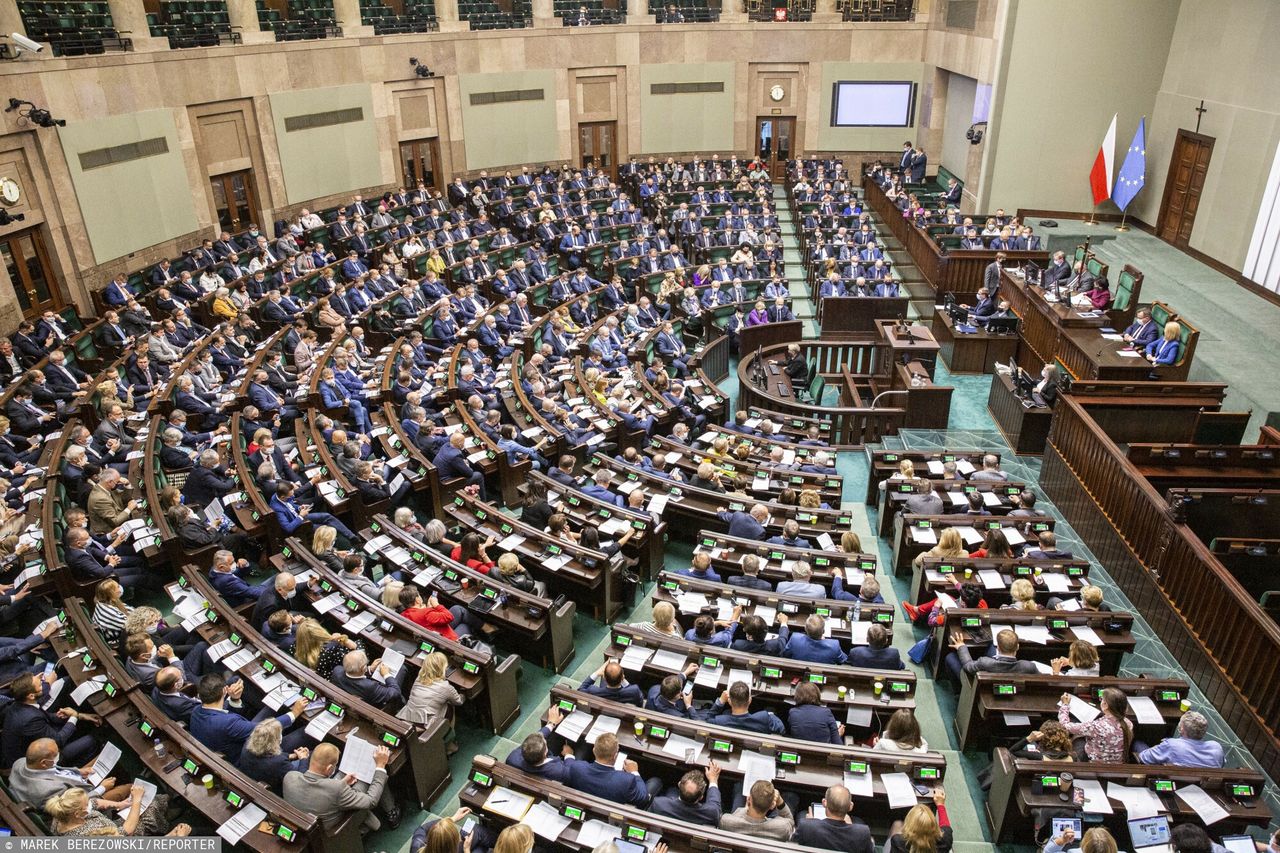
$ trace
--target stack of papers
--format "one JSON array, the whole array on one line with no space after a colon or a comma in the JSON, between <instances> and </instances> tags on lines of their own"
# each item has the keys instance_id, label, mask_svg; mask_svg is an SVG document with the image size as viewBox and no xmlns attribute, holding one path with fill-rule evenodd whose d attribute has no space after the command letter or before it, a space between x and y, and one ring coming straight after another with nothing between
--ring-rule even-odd
<instances>
[{"instance_id":1,"label":"stack of papers","mask_svg":"<svg viewBox=\"0 0 1280 853\"><path fill-rule=\"evenodd\" d=\"M887 773L881 775L881 780L885 788L890 808L894 809L911 807L917 804L917 798L911 778L905 773Z\"/></svg>"},{"instance_id":2,"label":"stack of papers","mask_svg":"<svg viewBox=\"0 0 1280 853\"><path fill-rule=\"evenodd\" d=\"M361 782L372 783L376 767L374 760L376 746L357 735L358 729L352 729L348 734L338 769L338 773L354 775Z\"/></svg>"},{"instance_id":3,"label":"stack of papers","mask_svg":"<svg viewBox=\"0 0 1280 853\"><path fill-rule=\"evenodd\" d=\"M545 802L539 802L531 807L520 822L528 826L538 836L553 842L567 829L571 822L569 818L562 816L556 809Z\"/></svg>"},{"instance_id":4,"label":"stack of papers","mask_svg":"<svg viewBox=\"0 0 1280 853\"><path fill-rule=\"evenodd\" d=\"M511 789L501 786L494 786L482 808L516 821L521 821L532 806L534 801L532 797Z\"/></svg>"},{"instance_id":5,"label":"stack of papers","mask_svg":"<svg viewBox=\"0 0 1280 853\"><path fill-rule=\"evenodd\" d=\"M620 663L624 670L635 672L641 672L644 666L653 654L652 650L646 647L634 644L627 647L621 658Z\"/></svg>"},{"instance_id":6,"label":"stack of papers","mask_svg":"<svg viewBox=\"0 0 1280 853\"><path fill-rule=\"evenodd\" d=\"M600 736L604 734L617 734L621 724L621 719L602 714L595 718L594 722L584 734L583 738L587 744L594 745Z\"/></svg>"},{"instance_id":7,"label":"stack of papers","mask_svg":"<svg viewBox=\"0 0 1280 853\"><path fill-rule=\"evenodd\" d=\"M566 717L562 719L559 725L555 728L555 732L570 741L577 741L594 721L594 717L585 711L575 710Z\"/></svg>"},{"instance_id":8,"label":"stack of papers","mask_svg":"<svg viewBox=\"0 0 1280 853\"><path fill-rule=\"evenodd\" d=\"M228 820L216 829L217 834L230 844L236 844L267 818L267 812L254 803L247 803Z\"/></svg>"},{"instance_id":9,"label":"stack of papers","mask_svg":"<svg viewBox=\"0 0 1280 853\"><path fill-rule=\"evenodd\" d=\"M679 672L683 670L687 662L687 656L682 653L666 649L658 649L649 662L654 667L675 672Z\"/></svg>"}]
</instances>

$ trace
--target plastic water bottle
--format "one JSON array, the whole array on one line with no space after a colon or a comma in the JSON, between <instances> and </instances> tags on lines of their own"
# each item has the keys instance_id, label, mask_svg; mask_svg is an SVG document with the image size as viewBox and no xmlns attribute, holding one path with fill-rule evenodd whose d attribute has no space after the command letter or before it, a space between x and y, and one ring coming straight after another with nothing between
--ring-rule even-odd
<instances>
[{"instance_id":1,"label":"plastic water bottle","mask_svg":"<svg viewBox=\"0 0 1280 853\"><path fill-rule=\"evenodd\" d=\"M164 759L167 753L164 745L161 739L157 738L153 742L153 747L157 758Z\"/></svg>"},{"instance_id":2,"label":"plastic water bottle","mask_svg":"<svg viewBox=\"0 0 1280 853\"><path fill-rule=\"evenodd\" d=\"M862 604L860 595L855 598L853 608L853 621L856 622L860 621L860 617Z\"/></svg>"}]
</instances>

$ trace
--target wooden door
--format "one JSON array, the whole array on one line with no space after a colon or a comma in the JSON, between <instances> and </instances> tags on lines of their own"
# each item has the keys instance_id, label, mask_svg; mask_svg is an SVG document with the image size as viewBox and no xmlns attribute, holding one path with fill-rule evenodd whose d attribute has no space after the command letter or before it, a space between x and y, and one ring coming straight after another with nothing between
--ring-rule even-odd
<instances>
[{"instance_id":1,"label":"wooden door","mask_svg":"<svg viewBox=\"0 0 1280 853\"><path fill-rule=\"evenodd\" d=\"M757 136L756 153L767 166L771 177L777 181L786 177L786 162L793 156L795 132L795 117L759 117L757 123Z\"/></svg>"},{"instance_id":2,"label":"wooden door","mask_svg":"<svg viewBox=\"0 0 1280 853\"><path fill-rule=\"evenodd\" d=\"M40 228L33 228L0 238L0 257L7 271L25 319L37 319L46 311L60 311L67 301L52 267Z\"/></svg>"},{"instance_id":3,"label":"wooden door","mask_svg":"<svg viewBox=\"0 0 1280 853\"><path fill-rule=\"evenodd\" d=\"M399 144L402 186L411 193L421 183L426 187L444 191L443 176L439 167L440 160L438 142L435 137L407 142L403 142Z\"/></svg>"},{"instance_id":4,"label":"wooden door","mask_svg":"<svg viewBox=\"0 0 1280 853\"><path fill-rule=\"evenodd\" d=\"M260 224L252 170L246 170L211 177L210 181L216 215L221 229L232 234L237 234L247 229L250 224ZM270 229L263 228L263 233L269 233Z\"/></svg>"},{"instance_id":5,"label":"wooden door","mask_svg":"<svg viewBox=\"0 0 1280 853\"><path fill-rule=\"evenodd\" d=\"M617 124L614 120L606 122L582 123L578 125L579 149L579 166L584 169L592 165L609 176L611 180L616 180L616 154Z\"/></svg>"},{"instance_id":6,"label":"wooden door","mask_svg":"<svg viewBox=\"0 0 1280 853\"><path fill-rule=\"evenodd\" d=\"M1186 130L1179 130L1171 160L1157 223L1156 233L1162 239L1180 248L1188 246L1215 139Z\"/></svg>"}]
</instances>

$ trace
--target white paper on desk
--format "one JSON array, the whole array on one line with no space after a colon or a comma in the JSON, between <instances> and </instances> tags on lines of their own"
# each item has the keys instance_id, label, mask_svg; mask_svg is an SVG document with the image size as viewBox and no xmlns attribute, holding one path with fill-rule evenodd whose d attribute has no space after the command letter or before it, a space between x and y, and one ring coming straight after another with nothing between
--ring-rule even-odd
<instances>
[{"instance_id":1,"label":"white paper on desk","mask_svg":"<svg viewBox=\"0 0 1280 853\"><path fill-rule=\"evenodd\" d=\"M939 592L937 595L937 600L938 606L945 610L956 608L958 605L955 599L947 593L943 592Z\"/></svg>"},{"instance_id":2,"label":"white paper on desk","mask_svg":"<svg viewBox=\"0 0 1280 853\"><path fill-rule=\"evenodd\" d=\"M872 773L869 771L864 773L844 773L844 785L853 797L874 798L874 778Z\"/></svg>"},{"instance_id":3,"label":"white paper on desk","mask_svg":"<svg viewBox=\"0 0 1280 853\"><path fill-rule=\"evenodd\" d=\"M1043 579L1046 588L1049 592L1058 593L1065 593L1069 591L1070 587L1070 581L1066 574L1058 572L1047 571L1041 573L1040 577Z\"/></svg>"},{"instance_id":4,"label":"white paper on desk","mask_svg":"<svg viewBox=\"0 0 1280 853\"><path fill-rule=\"evenodd\" d=\"M1083 811L1094 814L1113 814L1114 812L1101 783L1094 779L1084 779L1076 777L1075 786L1081 789L1085 796Z\"/></svg>"},{"instance_id":5,"label":"white paper on desk","mask_svg":"<svg viewBox=\"0 0 1280 853\"><path fill-rule=\"evenodd\" d=\"M1026 542L1025 537L1013 526L1005 526L1001 528L1009 545L1015 547Z\"/></svg>"},{"instance_id":6,"label":"white paper on desk","mask_svg":"<svg viewBox=\"0 0 1280 853\"><path fill-rule=\"evenodd\" d=\"M1086 625L1072 625L1071 630L1076 639L1083 640L1096 647L1101 647L1106 644L1099 635L1090 627Z\"/></svg>"},{"instance_id":7,"label":"white paper on desk","mask_svg":"<svg viewBox=\"0 0 1280 853\"><path fill-rule=\"evenodd\" d=\"M967 496L961 491L952 491L947 492L947 496L952 506L957 506L968 505Z\"/></svg>"},{"instance_id":8,"label":"white paper on desk","mask_svg":"<svg viewBox=\"0 0 1280 853\"><path fill-rule=\"evenodd\" d=\"M1117 341L1123 341L1124 339L1123 335L1119 333L1100 333L1101 337L1106 340Z\"/></svg>"},{"instance_id":9,"label":"white paper on desk","mask_svg":"<svg viewBox=\"0 0 1280 853\"><path fill-rule=\"evenodd\" d=\"M498 543L498 549L502 551L512 551L522 544L526 541L526 537L518 533L512 533Z\"/></svg>"},{"instance_id":10,"label":"white paper on desk","mask_svg":"<svg viewBox=\"0 0 1280 853\"><path fill-rule=\"evenodd\" d=\"M669 494L654 494L646 507L647 511L655 515L661 516L670 498Z\"/></svg>"},{"instance_id":11,"label":"white paper on desk","mask_svg":"<svg viewBox=\"0 0 1280 853\"><path fill-rule=\"evenodd\" d=\"M102 690L102 686L106 681L106 675L97 676L79 684L71 693L71 698L76 705L81 705L85 699Z\"/></svg>"},{"instance_id":12,"label":"white paper on desk","mask_svg":"<svg viewBox=\"0 0 1280 853\"><path fill-rule=\"evenodd\" d=\"M202 599L196 595L186 594L179 598L176 602L173 609L173 614L180 619L184 619L202 613L204 609Z\"/></svg>"},{"instance_id":13,"label":"white paper on desk","mask_svg":"<svg viewBox=\"0 0 1280 853\"><path fill-rule=\"evenodd\" d=\"M1141 358L1142 354L1138 352L1124 349L1116 350L1116 354L1121 357L1128 358Z\"/></svg>"},{"instance_id":14,"label":"white paper on desk","mask_svg":"<svg viewBox=\"0 0 1280 853\"><path fill-rule=\"evenodd\" d=\"M696 673L694 677L694 685L714 689L718 688L725 671L724 666L716 667L701 666Z\"/></svg>"},{"instance_id":15,"label":"white paper on desk","mask_svg":"<svg viewBox=\"0 0 1280 853\"><path fill-rule=\"evenodd\" d=\"M1048 665L1038 661L1032 661L1032 662L1036 669L1037 673L1047 675L1053 674L1052 668Z\"/></svg>"},{"instance_id":16,"label":"white paper on desk","mask_svg":"<svg viewBox=\"0 0 1280 853\"><path fill-rule=\"evenodd\" d=\"M682 591L677 594L676 599L677 606L680 612L694 614L700 613L702 609L708 605L707 595L701 593Z\"/></svg>"},{"instance_id":17,"label":"white paper on desk","mask_svg":"<svg viewBox=\"0 0 1280 853\"><path fill-rule=\"evenodd\" d=\"M393 563L402 568L406 567L413 562L412 555L408 550L399 546L394 545L386 547L382 553Z\"/></svg>"},{"instance_id":18,"label":"white paper on desk","mask_svg":"<svg viewBox=\"0 0 1280 853\"><path fill-rule=\"evenodd\" d=\"M910 807L916 805L917 799L913 784L909 776L905 773L887 773L881 775L881 780L886 790L890 808L892 809Z\"/></svg>"},{"instance_id":19,"label":"white paper on desk","mask_svg":"<svg viewBox=\"0 0 1280 853\"><path fill-rule=\"evenodd\" d=\"M982 492L982 499L985 506L990 507L1001 506L1001 501L1000 497L995 491L988 491L986 492Z\"/></svg>"},{"instance_id":20,"label":"white paper on desk","mask_svg":"<svg viewBox=\"0 0 1280 853\"><path fill-rule=\"evenodd\" d=\"M371 611L363 611L346 622L345 627L346 632L352 635L356 635L360 634L372 625L376 620L376 615Z\"/></svg>"},{"instance_id":21,"label":"white paper on desk","mask_svg":"<svg viewBox=\"0 0 1280 853\"><path fill-rule=\"evenodd\" d=\"M1076 696L1071 694L1069 704L1069 710L1072 716L1073 716L1082 723L1087 723L1091 722L1101 714L1100 710Z\"/></svg>"},{"instance_id":22,"label":"white paper on desk","mask_svg":"<svg viewBox=\"0 0 1280 853\"><path fill-rule=\"evenodd\" d=\"M662 745L663 752L684 760L689 764L699 764L706 747L703 743L681 735L672 733Z\"/></svg>"},{"instance_id":23,"label":"white paper on desk","mask_svg":"<svg viewBox=\"0 0 1280 853\"><path fill-rule=\"evenodd\" d=\"M557 840L571 822L569 818L563 816L553 807L545 802L538 802L532 806L520 822L526 825L538 836L553 842Z\"/></svg>"},{"instance_id":24,"label":"white paper on desk","mask_svg":"<svg viewBox=\"0 0 1280 853\"><path fill-rule=\"evenodd\" d=\"M774 757L752 751L744 750L738 758L738 767L744 776L742 791L749 791L751 786L757 781L764 780L771 781L775 778L776 770L776 763Z\"/></svg>"},{"instance_id":25,"label":"white paper on desk","mask_svg":"<svg viewBox=\"0 0 1280 853\"><path fill-rule=\"evenodd\" d=\"M230 637L209 647L207 652L211 660L216 663L220 661L236 649L236 644L232 642Z\"/></svg>"},{"instance_id":26,"label":"white paper on desk","mask_svg":"<svg viewBox=\"0 0 1280 853\"><path fill-rule=\"evenodd\" d=\"M979 570L978 575L986 589L992 590L999 589L1004 589L1006 585L1000 573L995 570Z\"/></svg>"},{"instance_id":27,"label":"white paper on desk","mask_svg":"<svg viewBox=\"0 0 1280 853\"><path fill-rule=\"evenodd\" d=\"M234 671L248 664L257 658L258 652L256 648L252 647L248 647L239 650L233 654L225 658L223 665L229 670Z\"/></svg>"},{"instance_id":28,"label":"white paper on desk","mask_svg":"<svg viewBox=\"0 0 1280 853\"><path fill-rule=\"evenodd\" d=\"M497 786L492 789L482 808L519 822L533 805L533 798L520 792L501 786Z\"/></svg>"},{"instance_id":29,"label":"white paper on desk","mask_svg":"<svg viewBox=\"0 0 1280 853\"><path fill-rule=\"evenodd\" d=\"M338 769L339 773L354 775L359 781L371 784L373 780L376 767L374 760L376 749L375 745L357 736L358 729L353 729L348 733Z\"/></svg>"},{"instance_id":30,"label":"white paper on desk","mask_svg":"<svg viewBox=\"0 0 1280 853\"><path fill-rule=\"evenodd\" d=\"M726 685L730 686L736 682L741 682L751 687L753 683L753 675L750 670L742 669L730 669L728 673Z\"/></svg>"},{"instance_id":31,"label":"white paper on desk","mask_svg":"<svg viewBox=\"0 0 1280 853\"><path fill-rule=\"evenodd\" d=\"M1040 625L1017 625L1013 628L1020 641L1043 645L1047 645L1053 638L1051 632L1046 626Z\"/></svg>"},{"instance_id":32,"label":"white paper on desk","mask_svg":"<svg viewBox=\"0 0 1280 853\"><path fill-rule=\"evenodd\" d=\"M653 654L653 650L643 646L633 644L627 647L619 661L624 670L635 672L640 672Z\"/></svg>"},{"instance_id":33,"label":"white paper on desk","mask_svg":"<svg viewBox=\"0 0 1280 853\"><path fill-rule=\"evenodd\" d=\"M63 678L58 678L48 686L48 695L44 702L40 704L40 707L47 710L51 707L60 695L67 683L67 679Z\"/></svg>"},{"instance_id":34,"label":"white paper on desk","mask_svg":"<svg viewBox=\"0 0 1280 853\"><path fill-rule=\"evenodd\" d=\"M616 734L621 725L621 719L607 715L602 714L595 718L594 722L585 732L583 738L587 744L594 746L599 737L605 734Z\"/></svg>"},{"instance_id":35,"label":"white paper on desk","mask_svg":"<svg viewBox=\"0 0 1280 853\"><path fill-rule=\"evenodd\" d=\"M1178 787L1175 792L1177 797L1194 810L1203 823L1210 825L1221 820L1229 815L1229 811L1198 785L1193 784Z\"/></svg>"},{"instance_id":36,"label":"white paper on desk","mask_svg":"<svg viewBox=\"0 0 1280 853\"><path fill-rule=\"evenodd\" d=\"M317 714L307 725L305 729L306 734L318 741L323 739L339 722L339 717L325 710Z\"/></svg>"},{"instance_id":37,"label":"white paper on desk","mask_svg":"<svg viewBox=\"0 0 1280 853\"><path fill-rule=\"evenodd\" d=\"M1121 785L1114 782L1108 782L1106 792L1108 796L1124 803L1128 819L1144 818L1153 816L1167 810L1156 795L1150 789Z\"/></svg>"},{"instance_id":38,"label":"white paper on desk","mask_svg":"<svg viewBox=\"0 0 1280 853\"><path fill-rule=\"evenodd\" d=\"M937 535L935 530L931 528L927 528L911 527L911 537L915 543L923 545L936 545L938 541Z\"/></svg>"},{"instance_id":39,"label":"white paper on desk","mask_svg":"<svg viewBox=\"0 0 1280 853\"><path fill-rule=\"evenodd\" d=\"M598 526L599 531L602 536L611 537L624 533L628 529L629 525L626 519L619 517L611 517L603 522Z\"/></svg>"},{"instance_id":40,"label":"white paper on desk","mask_svg":"<svg viewBox=\"0 0 1280 853\"><path fill-rule=\"evenodd\" d=\"M1067 612L1072 612L1082 610L1081 605L1079 601L1075 599L1069 599L1062 602L1059 606L1059 610Z\"/></svg>"},{"instance_id":41,"label":"white paper on desk","mask_svg":"<svg viewBox=\"0 0 1280 853\"><path fill-rule=\"evenodd\" d=\"M717 611L716 619L721 621L728 622L731 620L733 610L735 606L734 602L725 598L717 598L715 604Z\"/></svg>"},{"instance_id":42,"label":"white paper on desk","mask_svg":"<svg viewBox=\"0 0 1280 853\"><path fill-rule=\"evenodd\" d=\"M765 621L766 626L772 626L776 620L777 608L772 606L762 605L758 605L753 609L753 614L759 617Z\"/></svg>"},{"instance_id":43,"label":"white paper on desk","mask_svg":"<svg viewBox=\"0 0 1280 853\"><path fill-rule=\"evenodd\" d=\"M1011 728L1022 727L1030 727L1031 723L1030 716L1023 713L1011 712L1005 711L1003 715L1004 722L1006 726Z\"/></svg>"},{"instance_id":44,"label":"white paper on desk","mask_svg":"<svg viewBox=\"0 0 1280 853\"><path fill-rule=\"evenodd\" d=\"M143 794L140 806L143 812L149 807L155 798L158 790L155 784L140 778L135 778L133 784L143 788ZM117 814L120 819L127 819L131 813L132 805L130 800L130 804L118 810Z\"/></svg>"},{"instance_id":45,"label":"white paper on desk","mask_svg":"<svg viewBox=\"0 0 1280 853\"><path fill-rule=\"evenodd\" d=\"M1163 723L1163 718L1158 708L1152 699L1147 696L1129 696L1129 707L1134 711L1135 717L1138 723L1159 725Z\"/></svg>"},{"instance_id":46,"label":"white paper on desk","mask_svg":"<svg viewBox=\"0 0 1280 853\"><path fill-rule=\"evenodd\" d=\"M314 609L321 614L324 614L343 604L343 597L341 591L334 591L334 592L316 601L313 605Z\"/></svg>"},{"instance_id":47,"label":"white paper on desk","mask_svg":"<svg viewBox=\"0 0 1280 853\"><path fill-rule=\"evenodd\" d=\"M929 473L938 476L942 476L945 472L944 466L943 462L936 460L931 460L927 462L927 466Z\"/></svg>"},{"instance_id":48,"label":"white paper on desk","mask_svg":"<svg viewBox=\"0 0 1280 853\"><path fill-rule=\"evenodd\" d=\"M363 550L370 555L374 555L388 545L393 544L390 535L383 535L377 536L367 542L364 546Z\"/></svg>"},{"instance_id":49,"label":"white paper on desk","mask_svg":"<svg viewBox=\"0 0 1280 853\"><path fill-rule=\"evenodd\" d=\"M94 786L99 785L113 770L122 754L121 748L108 741L103 747L93 765L88 781Z\"/></svg>"},{"instance_id":50,"label":"white paper on desk","mask_svg":"<svg viewBox=\"0 0 1280 853\"><path fill-rule=\"evenodd\" d=\"M959 459L956 463L958 472L965 476L972 474L976 469L972 463L965 459Z\"/></svg>"},{"instance_id":51,"label":"white paper on desk","mask_svg":"<svg viewBox=\"0 0 1280 853\"><path fill-rule=\"evenodd\" d=\"M638 480L630 480L617 485L617 490L623 494L628 495L632 492L641 487L641 482Z\"/></svg>"},{"instance_id":52,"label":"white paper on desk","mask_svg":"<svg viewBox=\"0 0 1280 853\"><path fill-rule=\"evenodd\" d=\"M250 802L246 804L229 819L216 829L217 834L230 844L236 844L248 833L255 830L260 823L267 818L267 812L255 803Z\"/></svg>"},{"instance_id":53,"label":"white paper on desk","mask_svg":"<svg viewBox=\"0 0 1280 853\"><path fill-rule=\"evenodd\" d=\"M682 653L666 649L659 649L654 654L649 663L656 668L677 672L682 671L685 667L687 660L687 656Z\"/></svg>"},{"instance_id":54,"label":"white paper on desk","mask_svg":"<svg viewBox=\"0 0 1280 853\"><path fill-rule=\"evenodd\" d=\"M583 823L578 829L576 837L580 847L584 849L593 849L604 843L621 837L621 830L616 826L597 819L592 819Z\"/></svg>"},{"instance_id":55,"label":"white paper on desk","mask_svg":"<svg viewBox=\"0 0 1280 853\"><path fill-rule=\"evenodd\" d=\"M983 542L983 535L977 531L973 526L962 526L956 528L965 544L970 545L977 545Z\"/></svg>"},{"instance_id":56,"label":"white paper on desk","mask_svg":"<svg viewBox=\"0 0 1280 853\"><path fill-rule=\"evenodd\" d=\"M564 717L554 731L569 741L577 741L594 721L593 715L585 711L573 710L568 716Z\"/></svg>"},{"instance_id":57,"label":"white paper on desk","mask_svg":"<svg viewBox=\"0 0 1280 853\"><path fill-rule=\"evenodd\" d=\"M850 638L850 642L854 645L867 645L868 641L868 633L870 628L873 623L866 621L858 621L849 624Z\"/></svg>"}]
</instances>

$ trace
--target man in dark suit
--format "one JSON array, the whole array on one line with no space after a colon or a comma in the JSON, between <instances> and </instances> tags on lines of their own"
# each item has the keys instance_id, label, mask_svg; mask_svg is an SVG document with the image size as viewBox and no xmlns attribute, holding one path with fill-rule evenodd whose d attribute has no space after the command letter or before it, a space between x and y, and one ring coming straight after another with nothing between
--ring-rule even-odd
<instances>
[{"instance_id":1,"label":"man in dark suit","mask_svg":"<svg viewBox=\"0 0 1280 853\"><path fill-rule=\"evenodd\" d=\"M648 807L654 794L661 790L661 781L655 778L648 783L640 776L637 762L628 758L622 771L614 768L618 751L618 741L616 735L606 732L599 737L593 747L593 761L577 760L568 763L567 786L624 805L629 805L643 809Z\"/></svg>"},{"instance_id":2,"label":"man in dark suit","mask_svg":"<svg viewBox=\"0 0 1280 853\"><path fill-rule=\"evenodd\" d=\"M763 522L770 516L767 507L759 502L752 505L749 511L745 513L740 511L721 511L717 513L718 519L728 525L728 535L735 537L760 541L764 541L766 529Z\"/></svg>"},{"instance_id":3,"label":"man in dark suit","mask_svg":"<svg viewBox=\"0 0 1280 853\"><path fill-rule=\"evenodd\" d=\"M541 777L553 782L562 783L566 782L568 774L568 765L563 757L549 754L548 741L554 729L563 718L563 714L558 706L552 705L547 712L547 725L538 731L527 736L518 748L511 751L505 759L505 763L525 773Z\"/></svg>"},{"instance_id":4,"label":"man in dark suit","mask_svg":"<svg viewBox=\"0 0 1280 853\"><path fill-rule=\"evenodd\" d=\"M1001 277L1001 270L1007 257L1004 252L997 252L995 259L985 268L984 273L983 285L988 291L993 298L997 295L999 290Z\"/></svg>"},{"instance_id":5,"label":"man in dark suit","mask_svg":"<svg viewBox=\"0 0 1280 853\"><path fill-rule=\"evenodd\" d=\"M465 437L460 430L451 435L447 444L441 448L432 461L438 470L441 481L459 478L464 480L464 486L478 486L480 500L487 500L483 474L473 468L463 453Z\"/></svg>"},{"instance_id":6,"label":"man in dark suit","mask_svg":"<svg viewBox=\"0 0 1280 853\"><path fill-rule=\"evenodd\" d=\"M690 770L683 775L675 788L664 795L653 799L650 809L653 813L675 818L687 824L710 826L718 826L722 814L721 797L718 785L720 767L713 759L709 764L705 774L700 770Z\"/></svg>"},{"instance_id":7,"label":"man in dark suit","mask_svg":"<svg viewBox=\"0 0 1280 853\"><path fill-rule=\"evenodd\" d=\"M925 151L921 148L915 148L911 154L910 167L911 172L910 177L910 182L915 183L921 183L925 180L925 176L928 159Z\"/></svg>"},{"instance_id":8,"label":"man in dark suit","mask_svg":"<svg viewBox=\"0 0 1280 853\"><path fill-rule=\"evenodd\" d=\"M840 851L847 853L873 853L874 848L870 830L863 821L851 815L852 799L849 790L843 785L834 785L827 789L822 801L825 812L824 818L802 817L798 821L792 843L810 848Z\"/></svg>"},{"instance_id":9,"label":"man in dark suit","mask_svg":"<svg viewBox=\"0 0 1280 853\"><path fill-rule=\"evenodd\" d=\"M269 718L270 712L265 709L256 719L251 720L237 712L244 687L243 680L229 686L221 675L211 674L202 677L197 688L201 706L192 711L189 728L191 735L215 752L232 762L237 760L245 743L260 720ZM283 713L275 718L286 731L299 718L307 704L307 700L300 697ZM285 736L281 746L283 752L289 752L306 742L305 735L300 731ZM233 709L226 708L228 701L232 703Z\"/></svg>"},{"instance_id":10,"label":"man in dark suit","mask_svg":"<svg viewBox=\"0 0 1280 853\"><path fill-rule=\"evenodd\" d=\"M44 710L37 704L43 695L43 685L39 675L21 674L10 683L9 691L12 701L5 710L0 728L0 769L8 770L16 760L23 757L31 743L42 738L50 738L58 745L63 766L79 767L91 759L98 749L97 741L89 734L78 735L78 725L80 721L96 725L101 725L101 719L95 715L73 708L63 708L54 713ZM41 644L59 627L54 625L47 635L35 635Z\"/></svg>"},{"instance_id":11,"label":"man in dark suit","mask_svg":"<svg viewBox=\"0 0 1280 853\"><path fill-rule=\"evenodd\" d=\"M1051 262L1043 271L1041 279L1041 287L1047 291L1053 291L1059 284L1068 280L1071 276L1071 268L1065 258L1065 253L1061 251L1056 251Z\"/></svg>"},{"instance_id":12,"label":"man in dark suit","mask_svg":"<svg viewBox=\"0 0 1280 853\"><path fill-rule=\"evenodd\" d=\"M208 450L201 454L195 467L188 476L183 488L182 493L187 502L204 507L212 503L215 499L223 497L235 489L235 482L219 464L219 458L216 451Z\"/></svg>"},{"instance_id":13,"label":"man in dark suit","mask_svg":"<svg viewBox=\"0 0 1280 853\"><path fill-rule=\"evenodd\" d=\"M180 691L184 682L184 674L182 668L168 665L155 674L155 684L151 692L151 701L171 719L185 724L189 723L192 711L200 705L199 700Z\"/></svg>"},{"instance_id":14,"label":"man in dark suit","mask_svg":"<svg viewBox=\"0 0 1280 853\"><path fill-rule=\"evenodd\" d=\"M296 578L291 572L280 572L275 577L272 585L260 594L250 618L250 625L257 630L262 630L263 625L271 614L281 610L294 613L299 600L296 594ZM298 615L294 621L300 621L302 617Z\"/></svg>"},{"instance_id":15,"label":"man in dark suit","mask_svg":"<svg viewBox=\"0 0 1280 853\"><path fill-rule=\"evenodd\" d=\"M796 660L824 664L846 664L847 658L836 639L825 638L825 619L815 613L806 619L803 633L793 633L784 653L786 657Z\"/></svg>"},{"instance_id":16,"label":"man in dark suit","mask_svg":"<svg viewBox=\"0 0 1280 853\"><path fill-rule=\"evenodd\" d=\"M948 189L944 197L945 202L950 206L958 205L961 200L962 194L962 187L957 179L951 177Z\"/></svg>"},{"instance_id":17,"label":"man in dark suit","mask_svg":"<svg viewBox=\"0 0 1280 853\"><path fill-rule=\"evenodd\" d=\"M869 627L867 635L868 645L855 647L849 652L848 661L850 666L873 669L896 670L906 669L901 659L898 650L890 645L890 638L883 626L878 623L874 623Z\"/></svg>"},{"instance_id":18,"label":"man in dark suit","mask_svg":"<svg viewBox=\"0 0 1280 853\"><path fill-rule=\"evenodd\" d=\"M608 661L582 682L579 691L608 700L642 707L644 700L640 686L627 682L624 671L618 662ZM597 682L603 677L603 684Z\"/></svg>"},{"instance_id":19,"label":"man in dark suit","mask_svg":"<svg viewBox=\"0 0 1280 853\"><path fill-rule=\"evenodd\" d=\"M403 706L405 699L401 688L390 674L388 667L379 660L370 665L365 652L358 649L347 652L341 664L333 669L331 680L340 688L363 699L372 705L393 714Z\"/></svg>"}]
</instances>

